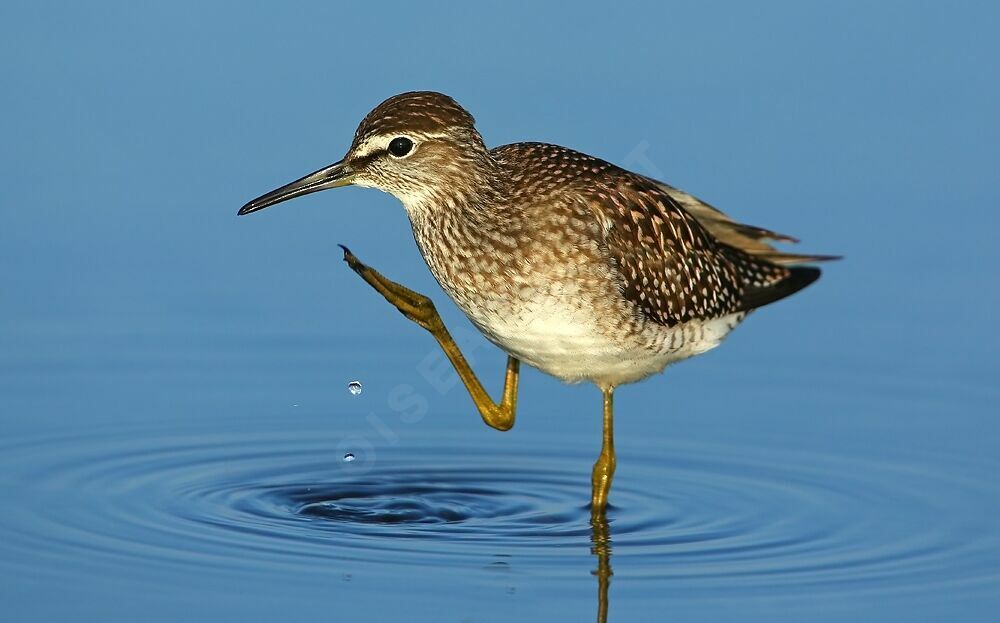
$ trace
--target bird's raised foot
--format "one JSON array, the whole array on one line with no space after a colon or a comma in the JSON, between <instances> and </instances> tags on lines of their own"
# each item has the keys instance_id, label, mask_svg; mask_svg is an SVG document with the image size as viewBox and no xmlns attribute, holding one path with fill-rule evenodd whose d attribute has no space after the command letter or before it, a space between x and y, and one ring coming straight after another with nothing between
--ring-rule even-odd
<instances>
[{"instance_id":1,"label":"bird's raised foot","mask_svg":"<svg viewBox=\"0 0 1000 623\"><path fill-rule=\"evenodd\" d=\"M431 299L387 278L377 271L362 262L345 245L338 245L344 250L344 260L348 266L377 291L406 317L432 334L436 334L444 329L443 323Z\"/></svg>"}]
</instances>

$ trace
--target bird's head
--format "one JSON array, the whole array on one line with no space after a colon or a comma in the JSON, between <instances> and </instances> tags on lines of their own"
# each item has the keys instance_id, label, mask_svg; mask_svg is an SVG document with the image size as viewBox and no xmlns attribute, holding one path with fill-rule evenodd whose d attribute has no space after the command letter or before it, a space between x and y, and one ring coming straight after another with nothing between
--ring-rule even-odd
<instances>
[{"instance_id":1,"label":"bird's head","mask_svg":"<svg viewBox=\"0 0 1000 623\"><path fill-rule=\"evenodd\" d=\"M493 161L474 125L473 117L449 96L434 92L410 92L391 97L377 106L360 123L350 148L343 159L253 200L242 207L238 214L244 215L296 197L331 188L349 185L378 188L395 196L410 210L418 209L429 201L472 191Z\"/></svg>"}]
</instances>

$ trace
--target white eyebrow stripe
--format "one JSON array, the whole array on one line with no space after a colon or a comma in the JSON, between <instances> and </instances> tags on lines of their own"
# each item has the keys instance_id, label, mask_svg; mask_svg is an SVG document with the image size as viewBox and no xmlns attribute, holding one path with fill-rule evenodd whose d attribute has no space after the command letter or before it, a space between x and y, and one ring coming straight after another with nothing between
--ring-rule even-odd
<instances>
[{"instance_id":1,"label":"white eyebrow stripe","mask_svg":"<svg viewBox=\"0 0 1000 623\"><path fill-rule=\"evenodd\" d=\"M411 133L398 132L394 133L370 136L363 140L353 151L355 156L360 158L368 155L376 151L387 149L389 143L392 139L402 136L409 138L415 143L430 139L437 139L449 137L449 134L445 132L437 132L433 133L417 132Z\"/></svg>"},{"instance_id":2,"label":"white eyebrow stripe","mask_svg":"<svg viewBox=\"0 0 1000 623\"><path fill-rule=\"evenodd\" d=\"M427 132L419 132L414 135L410 137L412 138L427 139L444 138L451 136L449 133L445 132L425 133Z\"/></svg>"},{"instance_id":3,"label":"white eyebrow stripe","mask_svg":"<svg viewBox=\"0 0 1000 623\"><path fill-rule=\"evenodd\" d=\"M359 158L366 156L380 149L384 149L384 146L380 145L383 137L371 137L366 139L353 150L354 155Z\"/></svg>"}]
</instances>

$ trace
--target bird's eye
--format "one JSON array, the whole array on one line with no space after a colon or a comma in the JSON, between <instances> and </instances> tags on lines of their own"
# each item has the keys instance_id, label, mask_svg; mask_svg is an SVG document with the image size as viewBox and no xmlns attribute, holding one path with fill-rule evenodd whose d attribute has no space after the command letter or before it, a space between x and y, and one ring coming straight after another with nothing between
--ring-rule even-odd
<instances>
[{"instance_id":1,"label":"bird's eye","mask_svg":"<svg viewBox=\"0 0 1000 623\"><path fill-rule=\"evenodd\" d=\"M409 138L403 137L396 137L389 143L388 150L391 155L397 158L401 158L407 155L413 149L413 142Z\"/></svg>"}]
</instances>

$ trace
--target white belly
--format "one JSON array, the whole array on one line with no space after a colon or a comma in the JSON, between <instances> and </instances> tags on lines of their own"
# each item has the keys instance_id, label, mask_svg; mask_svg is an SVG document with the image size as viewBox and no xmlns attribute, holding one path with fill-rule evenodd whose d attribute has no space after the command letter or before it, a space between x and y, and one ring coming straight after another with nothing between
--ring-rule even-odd
<instances>
[{"instance_id":1,"label":"white belly","mask_svg":"<svg viewBox=\"0 0 1000 623\"><path fill-rule=\"evenodd\" d=\"M600 386L616 386L637 381L662 371L667 365L714 348L742 320L743 314L736 314L713 320L692 322L669 328L650 322L638 323L633 327L622 326L617 332L612 318L594 318L591 309L569 307L551 299L527 303L506 314L480 315L466 312L485 336L505 351L527 364L567 382L591 381Z\"/></svg>"}]
</instances>

